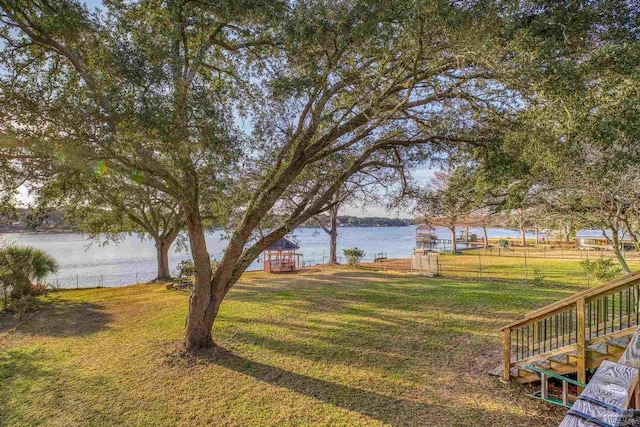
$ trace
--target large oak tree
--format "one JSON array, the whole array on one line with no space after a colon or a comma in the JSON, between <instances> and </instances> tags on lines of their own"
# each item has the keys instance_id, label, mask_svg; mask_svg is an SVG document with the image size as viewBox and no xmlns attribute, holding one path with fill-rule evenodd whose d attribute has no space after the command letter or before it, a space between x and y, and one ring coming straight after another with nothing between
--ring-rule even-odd
<instances>
[{"instance_id":1,"label":"large oak tree","mask_svg":"<svg viewBox=\"0 0 640 427\"><path fill-rule=\"evenodd\" d=\"M261 3L232 1L215 3L179 1L108 2L102 11L90 12L73 0L38 1L0 0L0 36L4 41L0 79L0 105L6 113L2 126L15 132L14 153L44 157L53 165L78 170L97 161L120 175L172 197L183 209L197 276L190 302L185 345L190 350L213 346L212 327L223 299L258 254L304 221L335 206L335 195L351 177L385 167L399 172L438 154L446 157L471 148L476 154L491 152L517 103L498 77L506 71L505 61L513 57L500 32L504 16L487 4L430 0L423 2L273 2ZM204 236L206 217L220 215L230 224L229 243L216 271L212 272Z\"/></svg>"}]
</instances>

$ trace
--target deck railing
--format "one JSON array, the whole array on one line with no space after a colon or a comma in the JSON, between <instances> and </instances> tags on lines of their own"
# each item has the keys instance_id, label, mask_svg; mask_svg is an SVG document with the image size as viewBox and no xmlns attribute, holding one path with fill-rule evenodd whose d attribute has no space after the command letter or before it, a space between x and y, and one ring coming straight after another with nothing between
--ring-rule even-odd
<instances>
[{"instance_id":1,"label":"deck railing","mask_svg":"<svg viewBox=\"0 0 640 427\"><path fill-rule=\"evenodd\" d=\"M502 328L504 335L504 350L503 379L509 380L511 368L515 365L522 365L537 358L575 351L577 376L580 382L586 382L586 349L587 345L605 341L614 337L633 333L640 324L640 272L635 272L586 291L581 292L540 309L530 312L522 319Z\"/></svg>"}]
</instances>

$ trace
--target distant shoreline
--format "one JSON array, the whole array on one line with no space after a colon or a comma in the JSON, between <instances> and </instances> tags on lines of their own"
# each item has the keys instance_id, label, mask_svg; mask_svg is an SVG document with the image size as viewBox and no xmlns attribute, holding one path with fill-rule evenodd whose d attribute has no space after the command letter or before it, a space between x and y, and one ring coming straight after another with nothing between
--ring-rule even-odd
<instances>
[{"instance_id":1,"label":"distant shoreline","mask_svg":"<svg viewBox=\"0 0 640 427\"><path fill-rule=\"evenodd\" d=\"M9 230L0 230L0 237L4 234L15 234L36 235L59 234L85 234L79 231L69 230L49 230L45 231ZM344 225L338 227L340 228L386 228L409 227L414 226L411 224L406 225ZM306 226L301 227L297 227L297 229L315 229L321 227ZM224 230L217 228L211 231L215 231Z\"/></svg>"},{"instance_id":2,"label":"distant shoreline","mask_svg":"<svg viewBox=\"0 0 640 427\"><path fill-rule=\"evenodd\" d=\"M0 230L0 236L3 234L34 234L32 235L39 234L83 234L77 231L69 230L52 230L40 231L42 230L31 231L18 229L16 230Z\"/></svg>"}]
</instances>

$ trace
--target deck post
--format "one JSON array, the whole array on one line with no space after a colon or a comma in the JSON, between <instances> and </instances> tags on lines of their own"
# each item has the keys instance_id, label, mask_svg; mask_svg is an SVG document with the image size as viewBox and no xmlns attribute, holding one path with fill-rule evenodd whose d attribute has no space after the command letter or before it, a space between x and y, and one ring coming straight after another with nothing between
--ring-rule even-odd
<instances>
[{"instance_id":1,"label":"deck post","mask_svg":"<svg viewBox=\"0 0 640 427\"><path fill-rule=\"evenodd\" d=\"M504 330L504 343L503 341L504 349L504 356L503 377L503 381L509 382L510 378L511 349L511 330L512 329L508 328Z\"/></svg>"},{"instance_id":2,"label":"deck post","mask_svg":"<svg viewBox=\"0 0 640 427\"><path fill-rule=\"evenodd\" d=\"M577 341L576 339L577 355L577 380L582 383L586 383L586 359L585 336L585 302L584 298L579 298L576 303L576 326L577 330L576 333ZM578 386L578 393L582 393L582 388Z\"/></svg>"}]
</instances>

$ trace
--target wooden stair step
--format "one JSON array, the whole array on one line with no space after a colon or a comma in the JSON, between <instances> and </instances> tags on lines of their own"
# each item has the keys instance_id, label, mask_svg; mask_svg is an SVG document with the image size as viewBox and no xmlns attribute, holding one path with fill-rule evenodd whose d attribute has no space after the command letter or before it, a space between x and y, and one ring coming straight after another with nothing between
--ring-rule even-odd
<instances>
[{"instance_id":1,"label":"wooden stair step","mask_svg":"<svg viewBox=\"0 0 640 427\"><path fill-rule=\"evenodd\" d=\"M489 372L490 375L498 376L502 376L504 367L503 366L502 364L499 365L494 368L494 369Z\"/></svg>"},{"instance_id":2,"label":"wooden stair step","mask_svg":"<svg viewBox=\"0 0 640 427\"><path fill-rule=\"evenodd\" d=\"M488 373L495 376L502 376L503 374L503 370L504 368L502 363ZM519 368L515 367L511 367L513 368L510 368L510 375L514 377L518 377L519 375Z\"/></svg>"},{"instance_id":3,"label":"wooden stair step","mask_svg":"<svg viewBox=\"0 0 640 427\"><path fill-rule=\"evenodd\" d=\"M587 350L593 352L600 353L606 355L609 353L607 345L607 343L603 342L601 343L593 344L586 347Z\"/></svg>"},{"instance_id":4,"label":"wooden stair step","mask_svg":"<svg viewBox=\"0 0 640 427\"><path fill-rule=\"evenodd\" d=\"M631 338L630 336L626 336L624 337L614 338L608 341L607 342L608 345L624 349L625 350L629 343Z\"/></svg>"},{"instance_id":5,"label":"wooden stair step","mask_svg":"<svg viewBox=\"0 0 640 427\"><path fill-rule=\"evenodd\" d=\"M587 358L586 362L587 368L596 368L605 360L616 361L622 353L630 340L630 336L612 338L605 342L596 343L586 346ZM555 373L561 375L567 375L576 372L577 360L577 350L571 350L564 353L560 353L527 362L529 364ZM534 382L539 380L539 375L535 372L518 365L518 361L514 359L510 371L511 378L521 383L525 383ZM488 373L495 376L502 377L504 368L501 363ZM640 341L638 345L640 353Z\"/></svg>"},{"instance_id":6,"label":"wooden stair step","mask_svg":"<svg viewBox=\"0 0 640 427\"><path fill-rule=\"evenodd\" d=\"M531 363L532 365L545 369L549 370L551 368L550 363L548 360L544 359L540 360L538 360Z\"/></svg>"},{"instance_id":7,"label":"wooden stair step","mask_svg":"<svg viewBox=\"0 0 640 427\"><path fill-rule=\"evenodd\" d=\"M559 354L549 357L547 360L551 362L562 364L570 364L569 358L569 354Z\"/></svg>"}]
</instances>

